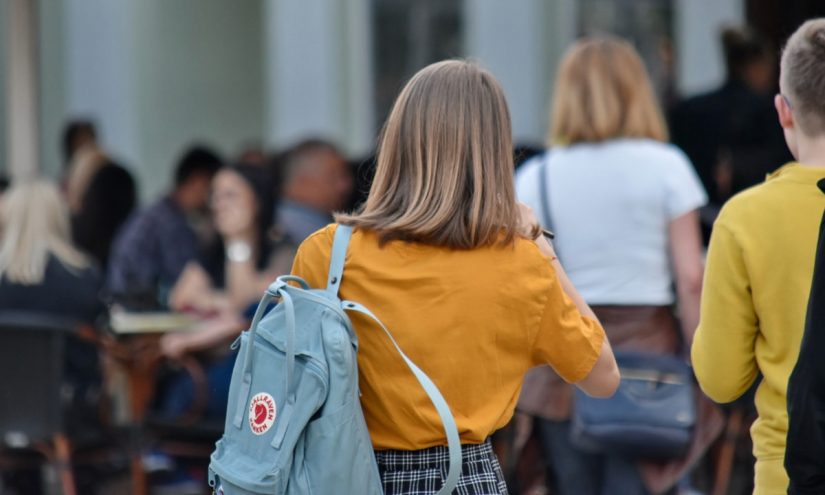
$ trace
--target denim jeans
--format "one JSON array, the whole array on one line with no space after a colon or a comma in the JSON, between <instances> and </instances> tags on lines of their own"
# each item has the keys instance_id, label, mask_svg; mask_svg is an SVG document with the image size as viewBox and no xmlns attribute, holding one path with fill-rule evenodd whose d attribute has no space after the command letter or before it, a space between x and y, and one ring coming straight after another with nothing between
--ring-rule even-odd
<instances>
[{"instance_id":1,"label":"denim jeans","mask_svg":"<svg viewBox=\"0 0 825 495\"><path fill-rule=\"evenodd\" d=\"M570 443L570 421L551 421L538 418L536 424L547 467L555 481L558 495L648 495L634 460L618 456L583 453Z\"/></svg>"},{"instance_id":2,"label":"denim jeans","mask_svg":"<svg viewBox=\"0 0 825 495\"><path fill-rule=\"evenodd\" d=\"M208 400L203 413L203 419L222 420L225 416L228 398L229 387L237 352L231 352L221 359L205 366L206 379L208 388ZM167 379L161 391L159 412L162 418L169 420L179 419L190 410L195 400L195 386L190 375L181 370Z\"/></svg>"}]
</instances>

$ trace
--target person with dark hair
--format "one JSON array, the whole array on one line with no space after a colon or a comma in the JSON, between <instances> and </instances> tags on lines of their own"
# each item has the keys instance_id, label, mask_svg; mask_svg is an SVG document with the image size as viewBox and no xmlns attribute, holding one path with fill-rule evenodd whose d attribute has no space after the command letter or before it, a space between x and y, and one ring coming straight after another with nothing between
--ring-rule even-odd
<instances>
[{"instance_id":1,"label":"person with dark hair","mask_svg":"<svg viewBox=\"0 0 825 495\"><path fill-rule=\"evenodd\" d=\"M669 115L673 142L683 150L694 165L709 196L709 205L701 211L706 241L712 223L723 203L736 193L761 182L777 165L792 159L784 142L780 126L776 122L771 96L775 83L775 54L773 49L759 34L748 28L727 28L720 34L728 77L723 85L713 91L690 98L674 106Z\"/></svg>"},{"instance_id":2,"label":"person with dark hair","mask_svg":"<svg viewBox=\"0 0 825 495\"><path fill-rule=\"evenodd\" d=\"M211 209L218 237L202 253L197 260L188 263L170 295L170 305L177 309L194 309L208 312L228 309L239 313L258 300L259 296L278 275L288 272L291 261L291 254L281 248L286 244L275 235L273 227L274 213L272 206L275 202L271 176L265 168L249 165L237 165L220 170L213 178Z\"/></svg>"},{"instance_id":3,"label":"person with dark hair","mask_svg":"<svg viewBox=\"0 0 825 495\"><path fill-rule=\"evenodd\" d=\"M79 208L72 216L72 233L75 244L93 258L103 271L108 265L109 255L115 235L135 208L137 200L137 192L135 182L131 174L123 167L107 158L92 177L80 201Z\"/></svg>"},{"instance_id":4,"label":"person with dark hair","mask_svg":"<svg viewBox=\"0 0 825 495\"><path fill-rule=\"evenodd\" d=\"M76 151L88 145L96 145L97 139L97 133L95 125L91 120L81 119L76 119L68 121L64 128L61 143L61 149L64 166L68 166L71 162Z\"/></svg>"},{"instance_id":5,"label":"person with dark hair","mask_svg":"<svg viewBox=\"0 0 825 495\"><path fill-rule=\"evenodd\" d=\"M116 238L110 263L107 284L110 292L127 303L144 296L161 305L165 305L166 295L182 272L186 264L197 257L201 245L191 222L207 205L211 180L222 164L221 158L213 151L204 146L197 145L189 148L180 158L174 174L175 185L172 191L152 205L131 217Z\"/></svg>"},{"instance_id":6,"label":"person with dark hair","mask_svg":"<svg viewBox=\"0 0 825 495\"><path fill-rule=\"evenodd\" d=\"M283 171L283 199L278 206L277 221L287 237L297 244L313 233L332 222L332 214L346 207L353 192L354 180L348 163L337 148L329 142L319 139L308 139L297 144L284 153L281 164Z\"/></svg>"},{"instance_id":7,"label":"person with dark hair","mask_svg":"<svg viewBox=\"0 0 825 495\"><path fill-rule=\"evenodd\" d=\"M198 327L188 331L164 335L159 346L166 357L175 358L193 351L214 350L205 365L210 394L204 415L208 417L222 417L225 411L229 383L235 354L220 351L216 347L234 338L246 327L260 295L278 276L289 272L295 250L294 246L274 237L272 228L274 195L271 178L265 168L249 165L237 165L221 169L213 179L211 208L219 237L208 247L198 259L188 264L170 294L169 303L172 309L210 315ZM162 386L160 405L162 414L169 418L178 417L188 409L193 399L193 385L191 378L180 376Z\"/></svg>"}]
</instances>

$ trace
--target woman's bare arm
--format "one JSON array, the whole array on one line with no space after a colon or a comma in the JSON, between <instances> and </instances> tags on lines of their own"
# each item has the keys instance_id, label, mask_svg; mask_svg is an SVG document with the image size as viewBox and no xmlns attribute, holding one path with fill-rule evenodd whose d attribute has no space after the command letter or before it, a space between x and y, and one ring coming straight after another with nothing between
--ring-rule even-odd
<instances>
[{"instance_id":1,"label":"woman's bare arm","mask_svg":"<svg viewBox=\"0 0 825 495\"><path fill-rule=\"evenodd\" d=\"M699 324L700 304L704 269L702 255L702 245L698 211L694 210L671 221L668 230L669 243L675 277L679 314L686 347L690 349L695 331Z\"/></svg>"}]
</instances>

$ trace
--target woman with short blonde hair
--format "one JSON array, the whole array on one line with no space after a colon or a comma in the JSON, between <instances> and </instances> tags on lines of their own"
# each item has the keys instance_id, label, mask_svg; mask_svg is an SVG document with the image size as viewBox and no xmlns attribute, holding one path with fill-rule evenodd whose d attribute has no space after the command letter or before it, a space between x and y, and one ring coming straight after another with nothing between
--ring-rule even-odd
<instances>
[{"instance_id":1,"label":"woman with short blonde hair","mask_svg":"<svg viewBox=\"0 0 825 495\"><path fill-rule=\"evenodd\" d=\"M0 216L0 312L29 313L39 317L46 315L63 321L69 327L77 324L94 325L107 311L101 299L102 279L98 270L71 244L68 210L54 184L42 181L15 183L4 196ZM71 408L66 416L67 430L71 434L94 431L99 428L102 387L100 365L97 347L91 342L67 336L65 343L64 374L66 385L61 390L69 395L62 398L63 404Z\"/></svg>"},{"instance_id":2,"label":"woman with short blonde hair","mask_svg":"<svg viewBox=\"0 0 825 495\"><path fill-rule=\"evenodd\" d=\"M446 61L431 65L418 72L402 90L383 129L378 151L376 175L366 205L355 214L336 216L339 223L355 226L340 287L341 299L358 301L372 307L410 358L438 384L458 424L465 462L456 493L469 494L507 493L505 483L488 439L490 435L510 421L525 371L538 364L550 364L567 380L593 395L610 396L619 380L611 349L597 320L566 277L547 240L536 235L535 218L514 200L510 117L501 87L491 74L472 62ZM447 443L437 413L404 362L372 320L351 315L359 343L358 354L361 400L387 494L428 493L441 486L447 455ZM335 225L314 233L299 248L292 271L315 287L325 287Z\"/></svg>"},{"instance_id":3,"label":"woman with short blonde hair","mask_svg":"<svg viewBox=\"0 0 825 495\"><path fill-rule=\"evenodd\" d=\"M517 177L517 196L540 214L541 221L557 233L556 248L573 282L604 325L607 334L617 348L668 354L677 353L680 339L688 344L697 325L703 269L698 210L708 200L694 169L681 151L667 143L667 130L642 60L629 42L613 37L583 38L568 49L561 62L555 83L548 144L553 148L522 166ZM540 418L537 423L551 471L555 473L560 495L618 493L629 495L666 491L677 479L670 477L645 485L632 459L619 456L587 455L569 442L572 391L549 367L539 368L528 375L518 408ZM680 338L671 306L678 303L682 334Z\"/></svg>"},{"instance_id":4,"label":"woman with short blonde hair","mask_svg":"<svg viewBox=\"0 0 825 495\"><path fill-rule=\"evenodd\" d=\"M42 283L50 259L54 259L70 271L79 271L89 267L89 261L71 244L71 233L68 212L55 186L45 181L35 181L13 186L8 193L4 195L3 208L0 213L0 278L14 283L33 285Z\"/></svg>"},{"instance_id":5,"label":"woman with short blonde hair","mask_svg":"<svg viewBox=\"0 0 825 495\"><path fill-rule=\"evenodd\" d=\"M618 138L632 138L649 139L663 142L668 140L667 128L641 58L627 41L611 38L597 38L583 41L570 48L561 62L557 76L552 101L551 124L548 142L553 145L571 145L581 142L601 142Z\"/></svg>"}]
</instances>

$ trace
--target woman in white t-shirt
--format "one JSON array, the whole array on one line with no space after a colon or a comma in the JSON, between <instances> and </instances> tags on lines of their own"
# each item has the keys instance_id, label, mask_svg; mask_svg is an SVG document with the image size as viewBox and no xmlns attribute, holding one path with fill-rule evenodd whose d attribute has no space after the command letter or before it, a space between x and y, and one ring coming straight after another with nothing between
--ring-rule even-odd
<instances>
[{"instance_id":1,"label":"woman in white t-shirt","mask_svg":"<svg viewBox=\"0 0 825 495\"><path fill-rule=\"evenodd\" d=\"M556 250L575 286L598 315L616 348L675 354L689 343L698 321L703 265L698 210L708 200L695 171L683 153L667 142L667 131L642 61L628 42L610 38L584 39L570 48L562 61L555 86L549 141L554 148L524 164L516 177L518 199L532 207L539 219L557 233ZM582 454L569 441L569 421L572 391L546 366L528 374L518 409L539 417L538 428L548 462L560 495L616 494L631 495L649 493L633 459ZM682 339L671 308L678 304Z\"/></svg>"}]
</instances>

